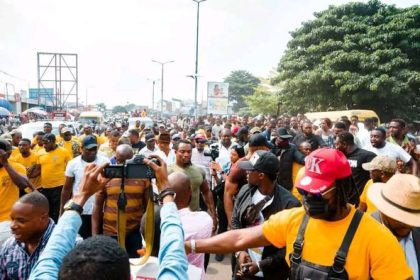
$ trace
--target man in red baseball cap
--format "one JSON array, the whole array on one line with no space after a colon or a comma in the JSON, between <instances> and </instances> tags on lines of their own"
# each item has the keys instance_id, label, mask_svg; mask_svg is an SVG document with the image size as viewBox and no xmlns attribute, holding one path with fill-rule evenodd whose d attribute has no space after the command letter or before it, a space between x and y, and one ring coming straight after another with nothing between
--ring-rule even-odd
<instances>
[{"instance_id":1,"label":"man in red baseball cap","mask_svg":"<svg viewBox=\"0 0 420 280\"><path fill-rule=\"evenodd\" d=\"M286 258L291 268L290 273L290 279L406 279L412 278L412 272L406 263L404 254L396 238L387 230L369 216L363 214L347 203L349 194L354 186L351 176L351 169L345 155L338 150L324 148L313 151L306 159L305 174L299 182L297 187L303 196L303 207L284 210L273 215L261 225L249 228L231 231L206 239L185 243L187 252L204 252L220 254L239 251L245 248L252 248L273 245L279 248L286 247Z\"/></svg>"}]
</instances>

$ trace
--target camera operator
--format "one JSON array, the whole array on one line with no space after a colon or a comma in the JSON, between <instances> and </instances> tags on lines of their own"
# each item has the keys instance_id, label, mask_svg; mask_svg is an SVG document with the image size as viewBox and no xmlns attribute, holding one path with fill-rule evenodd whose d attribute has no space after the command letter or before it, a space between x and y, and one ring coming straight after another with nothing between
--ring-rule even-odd
<instances>
[{"instance_id":1,"label":"camera operator","mask_svg":"<svg viewBox=\"0 0 420 280\"><path fill-rule=\"evenodd\" d=\"M75 206L66 208L49 240L47 245L33 269L29 279L58 279L66 280L73 279L93 279L130 280L130 271L128 257L116 242L111 242L109 238L92 237L84 241L73 250L77 233L81 223L80 212L75 208L82 208L88 198L105 187L109 180L103 176L103 170L106 165L98 166L91 164L86 167L84 177L72 202ZM175 193L170 187L165 162L156 156L152 156L160 162L159 166L147 158L143 161L154 170L161 199L163 206L161 210L161 238L159 259L160 267L158 279L188 279L187 270L188 264L184 248L183 233L177 209L174 200Z\"/></svg>"},{"instance_id":2,"label":"camera operator","mask_svg":"<svg viewBox=\"0 0 420 280\"><path fill-rule=\"evenodd\" d=\"M139 231L140 227L140 223L142 216L145 212L148 199L148 194L147 189L150 183L146 180L126 178L124 188L127 198L126 212L125 245L129 257L133 258L138 257L137 250L142 248L142 239ZM92 215L92 235L103 234L116 239L119 234L117 224L118 203L118 198L121 191L121 178L112 178L105 187L105 188L96 194L96 199ZM129 144L123 144L117 147L116 154L116 159L118 164L124 164L133 157L133 150Z\"/></svg>"}]
</instances>

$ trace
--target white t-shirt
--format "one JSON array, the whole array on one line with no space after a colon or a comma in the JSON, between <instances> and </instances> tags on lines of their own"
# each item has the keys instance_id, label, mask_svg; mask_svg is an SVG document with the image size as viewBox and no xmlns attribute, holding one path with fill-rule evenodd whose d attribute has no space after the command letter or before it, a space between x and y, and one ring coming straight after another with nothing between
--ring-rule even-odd
<instances>
[{"instance_id":1,"label":"white t-shirt","mask_svg":"<svg viewBox=\"0 0 420 280\"><path fill-rule=\"evenodd\" d=\"M156 145L155 148L153 151L148 149L147 146L143 148L139 151L139 154L144 156L147 157L153 154L155 154L159 151L160 151L158 147Z\"/></svg>"},{"instance_id":2,"label":"white t-shirt","mask_svg":"<svg viewBox=\"0 0 420 280\"><path fill-rule=\"evenodd\" d=\"M211 161L211 157L205 156L204 155L204 150L203 152L199 152L195 147L192 151L192 155L191 160L192 164L197 165L201 167L205 170L206 174L206 179L210 182L211 179L209 165Z\"/></svg>"},{"instance_id":3,"label":"white t-shirt","mask_svg":"<svg viewBox=\"0 0 420 280\"><path fill-rule=\"evenodd\" d=\"M261 261L262 257L262 254L264 247L260 247L256 248L252 248L248 249L248 252L250 256L252 261L257 263L257 262ZM262 193L257 189L253 195L252 198L252 203L255 205L266 197ZM252 225L253 226L259 225L263 223L265 221L263 216L261 212L260 211L259 218L257 218L256 224ZM273 196L264 206L261 210L265 209L268 206L273 202ZM255 274L255 276L262 277L264 276L261 270L259 272Z\"/></svg>"},{"instance_id":4,"label":"white t-shirt","mask_svg":"<svg viewBox=\"0 0 420 280\"><path fill-rule=\"evenodd\" d=\"M83 160L81 155L80 155L68 162L65 173L65 177L71 177L75 179L73 184L72 191L73 195L77 193L81 180L83 177L86 165L90 163ZM93 208L95 201L95 195L92 195L86 202L83 208L83 215L92 215ZM109 162L109 159L99 154L98 153L94 163L100 165Z\"/></svg>"},{"instance_id":5,"label":"white t-shirt","mask_svg":"<svg viewBox=\"0 0 420 280\"><path fill-rule=\"evenodd\" d=\"M227 148L220 143L218 143L219 149L219 156L216 160L216 162L220 164L220 166L223 166L230 162L230 156L232 148L233 147L238 144L232 142L229 148Z\"/></svg>"},{"instance_id":6,"label":"white t-shirt","mask_svg":"<svg viewBox=\"0 0 420 280\"><path fill-rule=\"evenodd\" d=\"M388 156L390 158L394 160L401 159L404 163L408 163L411 159L411 156L402 148L398 145L392 143L386 142L385 141L385 146L381 148L377 148L370 145L365 149L378 155Z\"/></svg>"},{"instance_id":7,"label":"white t-shirt","mask_svg":"<svg viewBox=\"0 0 420 280\"><path fill-rule=\"evenodd\" d=\"M172 164L176 162L176 158L175 151L172 149L170 149L168 156L164 152L160 150L154 153L153 154L158 156L162 158L166 163L168 165Z\"/></svg>"}]
</instances>

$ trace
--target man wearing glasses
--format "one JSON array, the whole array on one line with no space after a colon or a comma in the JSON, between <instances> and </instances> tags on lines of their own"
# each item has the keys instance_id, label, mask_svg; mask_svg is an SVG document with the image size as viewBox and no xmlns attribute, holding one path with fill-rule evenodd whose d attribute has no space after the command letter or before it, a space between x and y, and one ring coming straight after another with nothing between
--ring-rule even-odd
<instances>
[{"instance_id":1,"label":"man wearing glasses","mask_svg":"<svg viewBox=\"0 0 420 280\"><path fill-rule=\"evenodd\" d=\"M86 165L90 163L94 163L99 166L109 161L106 157L97 154L98 148L97 138L93 135L89 135L84 138L82 144L82 154L76 157L69 162L66 168L65 175L65 181L61 195L60 213L63 213L63 207L72 196L78 192L78 188L83 177ZM91 196L88 200L85 205L81 216L82 220L82 225L78 233L85 239L91 236L91 219L95 198L95 196Z\"/></svg>"},{"instance_id":2,"label":"man wearing glasses","mask_svg":"<svg viewBox=\"0 0 420 280\"><path fill-rule=\"evenodd\" d=\"M194 142L195 140L195 148L193 148L192 153L191 161L192 163L201 167L205 170L206 176L207 181L210 183L210 170L209 165L211 161L211 157L204 155L207 141L205 137L199 134L195 137Z\"/></svg>"},{"instance_id":3,"label":"man wearing glasses","mask_svg":"<svg viewBox=\"0 0 420 280\"><path fill-rule=\"evenodd\" d=\"M246 249L273 245L278 248L286 246L286 260L291 268L290 279L347 279L411 279L412 273L406 262L403 251L397 240L390 232L370 217L359 212L347 202L348 196L354 186L351 175L351 168L344 154L337 150L325 148L313 151L307 158L305 165L305 175L298 183L298 188L303 197L303 207L284 210L273 215L261 225L227 232L208 239L186 241L185 245L187 252L199 253L204 252L222 254L220 253L236 252ZM246 273L251 267L246 263L240 267L241 272Z\"/></svg>"}]
</instances>

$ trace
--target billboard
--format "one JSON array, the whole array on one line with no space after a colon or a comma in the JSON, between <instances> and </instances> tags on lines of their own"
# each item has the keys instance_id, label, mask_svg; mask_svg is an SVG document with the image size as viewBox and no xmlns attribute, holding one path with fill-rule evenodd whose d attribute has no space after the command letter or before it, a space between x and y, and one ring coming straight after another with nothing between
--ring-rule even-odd
<instances>
[{"instance_id":1,"label":"billboard","mask_svg":"<svg viewBox=\"0 0 420 280\"><path fill-rule=\"evenodd\" d=\"M226 98L215 98L209 97L207 101L208 101L208 109L207 113L210 113L218 115L226 115L228 112L228 99Z\"/></svg>"},{"instance_id":2,"label":"billboard","mask_svg":"<svg viewBox=\"0 0 420 280\"><path fill-rule=\"evenodd\" d=\"M208 82L208 92L207 96L209 97L222 98L228 98L229 90L229 83L219 82Z\"/></svg>"},{"instance_id":3,"label":"billboard","mask_svg":"<svg viewBox=\"0 0 420 280\"><path fill-rule=\"evenodd\" d=\"M38 99L39 96L42 96L47 98L48 99L53 100L54 96L54 89L52 88L30 88L29 91L29 98L32 99Z\"/></svg>"},{"instance_id":4,"label":"billboard","mask_svg":"<svg viewBox=\"0 0 420 280\"><path fill-rule=\"evenodd\" d=\"M224 115L228 113L229 83L219 82L208 82L207 93L207 113L217 114L220 115Z\"/></svg>"}]
</instances>

